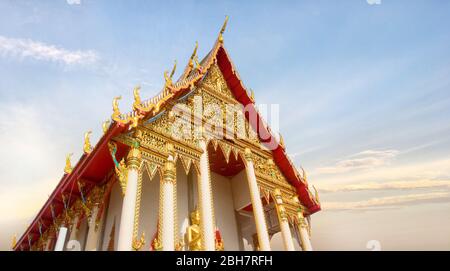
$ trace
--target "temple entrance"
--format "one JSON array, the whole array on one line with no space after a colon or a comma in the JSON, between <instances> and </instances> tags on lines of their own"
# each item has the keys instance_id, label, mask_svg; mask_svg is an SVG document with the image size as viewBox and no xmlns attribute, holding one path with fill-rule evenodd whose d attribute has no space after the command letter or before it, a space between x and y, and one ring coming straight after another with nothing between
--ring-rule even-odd
<instances>
[{"instance_id":1,"label":"temple entrance","mask_svg":"<svg viewBox=\"0 0 450 271\"><path fill-rule=\"evenodd\" d=\"M215 222L217 229L216 236L220 236L223 242L224 250L254 250L255 246L254 239L256 232L255 222L252 211L246 210L246 207L251 206L251 200L245 168L245 164L240 156L230 152L227 159L226 151L220 145L214 146L211 142L208 146L208 154L211 173L211 181L213 193L213 200L215 215Z\"/></svg>"}]
</instances>

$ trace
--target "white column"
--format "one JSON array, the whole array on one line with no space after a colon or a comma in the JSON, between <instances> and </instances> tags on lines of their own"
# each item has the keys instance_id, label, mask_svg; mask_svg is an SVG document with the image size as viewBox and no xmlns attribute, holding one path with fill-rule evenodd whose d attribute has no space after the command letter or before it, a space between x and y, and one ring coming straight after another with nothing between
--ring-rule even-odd
<instances>
[{"instance_id":1,"label":"white column","mask_svg":"<svg viewBox=\"0 0 450 271\"><path fill-rule=\"evenodd\" d=\"M257 183L253 162L251 156L251 150L247 148L245 152L246 173L248 182L252 205L259 245L261 251L271 251L269 237L267 229L263 207L259 190Z\"/></svg>"},{"instance_id":2,"label":"white column","mask_svg":"<svg viewBox=\"0 0 450 271\"><path fill-rule=\"evenodd\" d=\"M215 251L215 235L214 218L213 203L211 183L209 161L206 142L205 143L205 139L199 139L199 145L203 152L200 157L200 175L198 179L198 184L200 215L200 223L203 233L203 240L204 250L209 251Z\"/></svg>"},{"instance_id":3,"label":"white column","mask_svg":"<svg viewBox=\"0 0 450 271\"><path fill-rule=\"evenodd\" d=\"M160 196L161 200L160 205L160 218L161 234L160 239L163 252L164 251L175 251L175 228L174 197L175 189L174 184L176 181L176 170L174 160L173 146L169 143L167 148L169 153L168 158L164 166L163 178L160 184L161 185Z\"/></svg>"},{"instance_id":4,"label":"white column","mask_svg":"<svg viewBox=\"0 0 450 271\"><path fill-rule=\"evenodd\" d=\"M125 195L123 199L122 209L120 223L118 241L118 251L128 251L132 250L135 209L137 192L138 180L138 172L140 164L141 154L137 147L132 147L127 157L127 182L125 191Z\"/></svg>"},{"instance_id":5,"label":"white column","mask_svg":"<svg viewBox=\"0 0 450 271\"><path fill-rule=\"evenodd\" d=\"M57 241L55 245L54 251L63 251L64 249L65 241L68 229L64 226L61 226L59 229L59 231Z\"/></svg>"},{"instance_id":6,"label":"white column","mask_svg":"<svg viewBox=\"0 0 450 271\"><path fill-rule=\"evenodd\" d=\"M312 245L310 240L306 222L302 212L300 210L298 213L298 221L299 219L298 225L298 229L301 241L301 246L303 251L311 251L313 250Z\"/></svg>"},{"instance_id":7,"label":"white column","mask_svg":"<svg viewBox=\"0 0 450 271\"><path fill-rule=\"evenodd\" d=\"M91 216L89 220L89 228L85 247L85 251L96 251L97 249L99 237L99 231L97 226L96 225L96 220L99 210L99 209L98 205L94 205L91 212Z\"/></svg>"},{"instance_id":8,"label":"white column","mask_svg":"<svg viewBox=\"0 0 450 271\"><path fill-rule=\"evenodd\" d=\"M69 242L71 240L77 240L77 234L78 228L77 228L79 221L79 216L77 213L74 218L72 222L70 234L69 238Z\"/></svg>"},{"instance_id":9,"label":"white column","mask_svg":"<svg viewBox=\"0 0 450 271\"><path fill-rule=\"evenodd\" d=\"M282 199L281 192L279 189L275 189L274 193L278 215L280 227L284 244L285 250L289 251L293 251L295 250L292 236L286 212L283 205L283 201Z\"/></svg>"}]
</instances>

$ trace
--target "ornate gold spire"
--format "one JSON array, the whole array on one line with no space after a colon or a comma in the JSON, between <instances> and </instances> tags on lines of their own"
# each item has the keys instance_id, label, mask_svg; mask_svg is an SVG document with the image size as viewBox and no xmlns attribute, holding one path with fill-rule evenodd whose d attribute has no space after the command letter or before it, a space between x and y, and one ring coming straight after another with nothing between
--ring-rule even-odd
<instances>
[{"instance_id":1,"label":"ornate gold spire","mask_svg":"<svg viewBox=\"0 0 450 271\"><path fill-rule=\"evenodd\" d=\"M219 42L223 43L223 33L225 32L227 24L229 18L230 17L226 16L225 20L219 34Z\"/></svg>"},{"instance_id":2,"label":"ornate gold spire","mask_svg":"<svg viewBox=\"0 0 450 271\"><path fill-rule=\"evenodd\" d=\"M66 155L66 162L65 166L64 171L65 174L69 174L71 173L73 169L71 165L71 161L70 159L73 154L74 153L70 153Z\"/></svg>"},{"instance_id":3,"label":"ornate gold spire","mask_svg":"<svg viewBox=\"0 0 450 271\"><path fill-rule=\"evenodd\" d=\"M90 136L92 133L92 131L89 131L84 134L84 143L83 150L85 154L87 154L91 153L92 149L92 147L90 141Z\"/></svg>"}]
</instances>

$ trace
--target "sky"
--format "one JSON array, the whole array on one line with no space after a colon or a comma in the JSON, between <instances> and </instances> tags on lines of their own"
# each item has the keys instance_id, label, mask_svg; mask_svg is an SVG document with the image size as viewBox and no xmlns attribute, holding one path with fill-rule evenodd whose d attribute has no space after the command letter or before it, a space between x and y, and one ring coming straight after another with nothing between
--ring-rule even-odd
<instances>
[{"instance_id":1,"label":"sky","mask_svg":"<svg viewBox=\"0 0 450 271\"><path fill-rule=\"evenodd\" d=\"M225 45L245 85L254 90L256 101L261 104L280 104L280 128L289 154L296 166L306 168L309 183L318 189L323 210L312 216L312 244L316 250L450 250L450 77L450 1L372 0L324 1L237 1L150 1L54 0L50 1L2 0L0 6L0 140L3 144L0 153L0 250L8 249L14 232L19 238L62 177L66 153L74 152L74 161L81 155L84 131L93 130L92 143L102 135L101 123L110 117L112 98L122 94L121 108L131 108L133 86L142 85L141 97L150 98L164 85L163 71L171 68L175 59L183 68L197 40L199 44L199 56L203 56L211 49L226 14L230 16L225 37Z\"/></svg>"}]
</instances>

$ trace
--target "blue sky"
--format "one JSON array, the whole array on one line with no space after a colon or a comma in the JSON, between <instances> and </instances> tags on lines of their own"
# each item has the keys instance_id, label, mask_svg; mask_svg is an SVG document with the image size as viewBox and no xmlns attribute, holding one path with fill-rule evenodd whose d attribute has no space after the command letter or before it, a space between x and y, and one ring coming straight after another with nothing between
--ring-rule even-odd
<instances>
[{"instance_id":1,"label":"blue sky","mask_svg":"<svg viewBox=\"0 0 450 271\"><path fill-rule=\"evenodd\" d=\"M175 59L182 68L193 50L195 41L199 41L199 55L203 56L210 50L226 14L230 16L224 42L244 83L255 91L257 103L275 103L280 105L280 128L291 156L297 165L305 167L311 182L319 188L325 211L313 216L315 232L313 239L318 249L365 249L367 240L378 239L386 249L450 249L450 221L447 214L450 210L450 28L450 3L446 1L383 1L371 5L365 0L339 1L286 1L282 4L274 1L222 1L214 3L210 1L94 1L88 0L20 1L4 0L0 4L0 140L5 143L0 160L1 201L13 203L18 209L13 213L6 207L1 208L5 238L22 229L38 210L61 176L66 152L81 154L83 132L93 129L93 143L101 134L101 122L110 117L112 97L119 95L125 96L121 108L130 108L133 86L141 84L141 97L151 97L163 86L163 71L171 68ZM431 236L423 226L412 227L407 225L419 225L422 217L435 229ZM347 240L349 232L359 232L364 231ZM383 217L368 225L374 217ZM412 241L407 236L418 236Z\"/></svg>"}]
</instances>

